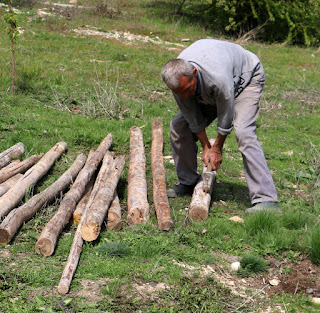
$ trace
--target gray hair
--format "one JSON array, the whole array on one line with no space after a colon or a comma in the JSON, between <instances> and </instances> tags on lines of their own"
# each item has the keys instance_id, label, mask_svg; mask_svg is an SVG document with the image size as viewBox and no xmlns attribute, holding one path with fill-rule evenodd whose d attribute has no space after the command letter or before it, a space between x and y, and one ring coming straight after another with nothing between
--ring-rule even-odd
<instances>
[{"instance_id":1,"label":"gray hair","mask_svg":"<svg viewBox=\"0 0 320 313\"><path fill-rule=\"evenodd\" d=\"M162 79L171 90L177 89L178 88L180 84L181 76L186 76L190 78L190 80L193 76L193 65L187 61L183 59L172 59L167 62L162 69L161 73L161 77Z\"/></svg>"}]
</instances>

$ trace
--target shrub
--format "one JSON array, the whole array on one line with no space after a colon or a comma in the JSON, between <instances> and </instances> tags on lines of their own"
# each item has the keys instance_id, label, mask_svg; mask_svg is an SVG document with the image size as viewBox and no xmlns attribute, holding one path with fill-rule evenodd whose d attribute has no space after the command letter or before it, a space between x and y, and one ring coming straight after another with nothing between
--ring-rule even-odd
<instances>
[{"instance_id":1,"label":"shrub","mask_svg":"<svg viewBox=\"0 0 320 313\"><path fill-rule=\"evenodd\" d=\"M225 32L233 36L240 36L250 31L256 36L268 42L284 42L290 44L300 44L308 46L318 44L320 35L320 0L282 0L278 1L274 0L245 0L241 1L231 0L212 0L211 4L206 6L202 4L198 12L209 27ZM199 3L195 1L194 5L187 5L184 12L190 14L195 11L195 7L199 7Z\"/></svg>"}]
</instances>

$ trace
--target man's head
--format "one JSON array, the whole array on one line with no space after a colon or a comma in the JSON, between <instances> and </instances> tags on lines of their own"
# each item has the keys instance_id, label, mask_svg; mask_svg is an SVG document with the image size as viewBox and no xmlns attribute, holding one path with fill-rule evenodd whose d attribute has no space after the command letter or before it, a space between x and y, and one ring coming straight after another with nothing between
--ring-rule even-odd
<instances>
[{"instance_id":1,"label":"man's head","mask_svg":"<svg viewBox=\"0 0 320 313\"><path fill-rule=\"evenodd\" d=\"M197 87L197 70L192 64L185 60L181 59L174 59L167 62L163 68L161 74L161 78L172 91L183 96L185 98L187 98L194 95Z\"/></svg>"}]
</instances>

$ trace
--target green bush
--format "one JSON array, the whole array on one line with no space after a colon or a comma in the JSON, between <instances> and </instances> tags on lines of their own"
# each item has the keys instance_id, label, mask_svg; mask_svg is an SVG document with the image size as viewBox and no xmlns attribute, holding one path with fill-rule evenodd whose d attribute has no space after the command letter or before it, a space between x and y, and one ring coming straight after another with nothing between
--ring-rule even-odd
<instances>
[{"instance_id":1,"label":"green bush","mask_svg":"<svg viewBox=\"0 0 320 313\"><path fill-rule=\"evenodd\" d=\"M254 37L270 42L284 42L290 44L299 44L308 46L319 44L320 32L320 0L282 0L278 1L274 0L247 0L241 1L231 0L212 0L205 5L196 1L191 5L185 5L182 9L180 13L193 14L197 12L206 23L207 26L234 36L240 36L250 31Z\"/></svg>"}]
</instances>

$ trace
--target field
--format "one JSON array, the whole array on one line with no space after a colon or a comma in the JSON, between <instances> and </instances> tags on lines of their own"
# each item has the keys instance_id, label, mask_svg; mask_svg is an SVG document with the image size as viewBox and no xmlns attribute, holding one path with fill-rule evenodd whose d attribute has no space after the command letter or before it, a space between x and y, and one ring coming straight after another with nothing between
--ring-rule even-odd
<instances>
[{"instance_id":1,"label":"field","mask_svg":"<svg viewBox=\"0 0 320 313\"><path fill-rule=\"evenodd\" d=\"M249 217L244 212L250 205L241 156L233 133L228 137L224 147L224 159L215 184L208 220L199 223L188 220L187 212L191 197L169 200L175 228L168 232L158 231L152 198L151 151L151 123L156 118L162 119L164 130L164 150L167 188L177 183L169 139L169 123L178 111L171 93L160 79L161 67L196 39L209 37L234 41L239 38L224 38L205 29L201 24L173 14L177 1L98 1L78 0L78 6L70 5L69 1L59 1L60 6L32 1L16 1L19 35L15 44L16 71L15 94L11 95L11 48L4 21L0 19L0 106L0 153L18 142L23 142L27 150L21 159L47 151L60 140L68 143L68 150L25 198L26 201L52 184L72 163L78 155L98 146L107 133L114 135L111 150L117 155L126 155L126 163L118 188L124 222L126 221L130 126L140 126L143 132L147 163L148 197L151 209L150 221L146 224L132 227L125 224L119 233L103 230L96 242L84 244L79 265L67 296L58 295L57 287L68 256L76 226L70 224L60 237L54 255L46 258L35 253L35 244L43 228L58 208L63 195L45 207L20 229L9 245L0 245L0 312L308 312L318 312L320 307L311 300L320 296L320 236L319 225L320 203L320 71L320 50L248 41L238 43L258 55L265 69L267 77L257 129L257 134L273 176L283 215L260 213ZM233 261L240 261L243 266L237 274L229 268ZM216 122L207 130L210 137L216 137ZM235 223L228 219L234 216L240 216L245 223ZM4 14L6 7L0 7L0 16ZM267 267L253 267L260 262ZM245 259L252 265L244 268ZM199 153L199 172L202 167Z\"/></svg>"}]
</instances>

